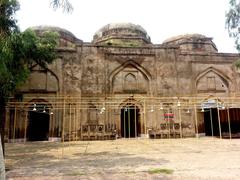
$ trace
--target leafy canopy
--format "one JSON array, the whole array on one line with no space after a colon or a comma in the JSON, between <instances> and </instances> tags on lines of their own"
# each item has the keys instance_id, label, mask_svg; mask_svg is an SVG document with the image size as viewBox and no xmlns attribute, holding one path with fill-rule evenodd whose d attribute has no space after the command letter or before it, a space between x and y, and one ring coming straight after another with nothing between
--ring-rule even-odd
<instances>
[{"instance_id":1,"label":"leafy canopy","mask_svg":"<svg viewBox=\"0 0 240 180\"><path fill-rule=\"evenodd\" d=\"M15 13L19 8L19 3L15 0L0 0L0 100L6 98L10 95L13 94L17 87L25 81L29 74L29 68L34 62L44 67L55 59L55 52L54 50L57 44L57 40L58 34L53 32L46 32L40 35L36 35L36 33L30 29L27 30L21 33L18 28L16 24Z\"/></svg>"},{"instance_id":2,"label":"leafy canopy","mask_svg":"<svg viewBox=\"0 0 240 180\"><path fill-rule=\"evenodd\" d=\"M229 10L226 15L226 26L228 30L229 34L229 36L235 38L235 42L236 48L239 52L240 50L240 0L230 0L229 4L230 6Z\"/></svg>"},{"instance_id":3,"label":"leafy canopy","mask_svg":"<svg viewBox=\"0 0 240 180\"><path fill-rule=\"evenodd\" d=\"M55 58L55 52L54 50L57 43L56 39L58 35L52 32L45 32L42 37L37 36L33 31L29 29L22 33L13 33L0 42L0 55L1 53L0 60L0 95L5 97L10 95L15 89L25 81L28 76L29 72L29 68L34 62L44 67L49 63Z\"/></svg>"},{"instance_id":4,"label":"leafy canopy","mask_svg":"<svg viewBox=\"0 0 240 180\"><path fill-rule=\"evenodd\" d=\"M64 12L71 12L73 11L73 7L71 3L67 0L51 0L51 6L52 6L54 10L61 8L63 11Z\"/></svg>"}]
</instances>

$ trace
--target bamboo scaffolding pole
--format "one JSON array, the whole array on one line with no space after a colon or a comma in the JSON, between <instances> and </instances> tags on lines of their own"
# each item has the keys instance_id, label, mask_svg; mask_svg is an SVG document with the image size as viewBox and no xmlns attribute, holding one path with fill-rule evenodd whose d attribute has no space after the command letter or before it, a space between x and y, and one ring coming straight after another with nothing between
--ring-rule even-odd
<instances>
[{"instance_id":1,"label":"bamboo scaffolding pole","mask_svg":"<svg viewBox=\"0 0 240 180\"><path fill-rule=\"evenodd\" d=\"M210 108L210 115L211 127L212 139L214 136L213 129L214 131L213 127L212 114L212 108Z\"/></svg>"},{"instance_id":2,"label":"bamboo scaffolding pole","mask_svg":"<svg viewBox=\"0 0 240 180\"><path fill-rule=\"evenodd\" d=\"M68 123L69 127L68 132L69 130L68 135L68 144L70 147L70 143L72 136L72 107L70 102L69 107L69 119Z\"/></svg>"},{"instance_id":3,"label":"bamboo scaffolding pole","mask_svg":"<svg viewBox=\"0 0 240 180\"><path fill-rule=\"evenodd\" d=\"M28 116L28 112L26 109L25 113L25 117L24 126L24 143L26 143L27 137L27 128Z\"/></svg>"},{"instance_id":4,"label":"bamboo scaffolding pole","mask_svg":"<svg viewBox=\"0 0 240 180\"><path fill-rule=\"evenodd\" d=\"M131 136L131 126L133 126L132 120L134 120L134 124L135 128L135 138L137 135L137 105L131 102L139 101L137 102L143 105L140 110L142 113L141 119L141 123L143 130L147 135L147 109L148 111L152 105L156 108L161 107L160 103L174 103L176 100L176 98L162 97L147 97L137 96L133 98L129 98L126 94L126 96L113 97L109 96L104 99L99 99L99 97L85 97L80 100L80 97L75 98L75 96L67 97L70 103L76 105L74 108L70 106L66 108L65 102L64 102L67 96L53 97L47 97L49 102L53 100L55 104L54 109L56 111L65 111L64 120L66 117L66 110L72 111L68 117L70 118L69 123L69 138L72 138L71 133L72 129L77 133L77 121L81 122L78 117L78 113L76 111L80 112L91 108L87 107L87 103L91 100L96 103L97 106L105 103L109 110L105 113L104 124L108 127L112 129L115 125L115 121L113 115L114 110L119 110L119 104L121 104L126 97L128 100L127 113L125 113L125 109L123 110L124 114L125 131L130 131L129 136ZM31 98L26 97L23 102L9 102L9 109L14 109L15 111L13 121L14 131L12 136L15 141L16 138L16 130L18 122L17 120L18 112L21 108L23 104L26 104L26 100ZM204 97L186 97L189 101L194 99L193 103L195 107L195 122L196 132L198 135L198 114L197 109L201 106L197 105L207 99L205 95ZM233 99L236 107L240 104L240 97L229 97L227 98L221 98L221 100L225 100L224 104L227 105L231 104ZM51 130L52 138L54 135L55 127L54 123L57 122L57 117L54 121L54 116L49 116L51 117L49 127ZM179 121L183 119L182 115L181 110L190 105L185 102L181 103L181 107L178 111L179 115ZM231 121L229 113L229 109L227 108L228 114L229 137L232 138L231 127ZM222 135L221 128L221 118L219 110L220 110L218 105L218 120L220 127L219 129L220 139ZM212 116L212 110L210 107L211 132L213 138L214 130ZM66 124L63 119L62 124L62 140L64 143L64 139L63 135L64 133L64 128ZM153 115L155 119L155 127L157 130L158 124L158 119L154 116L158 116L157 112ZM120 129L122 125L121 122L122 120L121 117L119 123L120 125L118 129ZM126 123L130 123L129 128L126 127ZM179 133L183 136L183 131ZM77 137L73 137L75 141ZM25 130L25 125L23 126L24 130ZM39 103L43 103L40 100ZM128 115L131 118L127 118ZM134 114L134 119L133 118L133 112ZM152 116L149 114L150 118ZM182 127L182 122L180 124ZM127 136L125 132L125 137ZM169 117L168 122L169 124ZM25 137L25 131L24 134Z\"/></svg>"},{"instance_id":5,"label":"bamboo scaffolding pole","mask_svg":"<svg viewBox=\"0 0 240 180\"><path fill-rule=\"evenodd\" d=\"M180 138L183 138L182 129L182 123L181 112L181 108L179 108L179 119L180 123L179 121L180 134Z\"/></svg>"},{"instance_id":6,"label":"bamboo scaffolding pole","mask_svg":"<svg viewBox=\"0 0 240 180\"><path fill-rule=\"evenodd\" d=\"M145 124L144 122L145 126L144 125L145 129L145 133L147 136L148 131L147 133L147 124L146 111L146 101L144 99L144 120Z\"/></svg>"},{"instance_id":7,"label":"bamboo scaffolding pole","mask_svg":"<svg viewBox=\"0 0 240 180\"><path fill-rule=\"evenodd\" d=\"M126 118L125 120L126 116L125 118L126 114L125 116L126 112L126 109L128 108L124 107L123 114L124 112L124 117L123 126L124 134L124 138L126 138Z\"/></svg>"},{"instance_id":8,"label":"bamboo scaffolding pole","mask_svg":"<svg viewBox=\"0 0 240 180\"><path fill-rule=\"evenodd\" d=\"M128 138L130 138L130 129L131 131L130 123L131 119L130 118L130 109L128 109Z\"/></svg>"},{"instance_id":9,"label":"bamboo scaffolding pole","mask_svg":"<svg viewBox=\"0 0 240 180\"><path fill-rule=\"evenodd\" d=\"M63 108L64 106L63 111L63 115L62 130L62 159L64 155L64 140L65 126L65 120L66 116L65 118L66 111L65 106L66 101L64 97L63 104Z\"/></svg>"},{"instance_id":10,"label":"bamboo scaffolding pole","mask_svg":"<svg viewBox=\"0 0 240 180\"><path fill-rule=\"evenodd\" d=\"M232 139L231 128L230 115L229 111L229 107L227 107L227 117L229 130L229 138Z\"/></svg>"},{"instance_id":11,"label":"bamboo scaffolding pole","mask_svg":"<svg viewBox=\"0 0 240 180\"><path fill-rule=\"evenodd\" d=\"M167 125L169 129L169 133L168 137L170 140L171 136L171 125L169 115L168 116L167 121L168 125ZM170 114L170 108L168 108L168 114Z\"/></svg>"},{"instance_id":12,"label":"bamboo scaffolding pole","mask_svg":"<svg viewBox=\"0 0 240 180\"><path fill-rule=\"evenodd\" d=\"M16 131L15 133L16 129L16 125L17 117L17 109L15 106L14 117L14 121L13 125L14 123L13 127L14 125L13 130L13 142L15 142L15 138L16 134L15 135Z\"/></svg>"},{"instance_id":13,"label":"bamboo scaffolding pole","mask_svg":"<svg viewBox=\"0 0 240 180\"><path fill-rule=\"evenodd\" d=\"M10 135L10 130L11 126L10 125L10 121L8 121L8 117L10 112L9 113L9 109L10 108L6 107L6 111L5 114L6 112L5 119L5 123L6 121L4 129L5 127L7 130L8 135L8 139L11 138Z\"/></svg>"},{"instance_id":14,"label":"bamboo scaffolding pole","mask_svg":"<svg viewBox=\"0 0 240 180\"><path fill-rule=\"evenodd\" d=\"M222 138L221 125L220 115L219 111L218 100L217 101L217 114L218 120L219 130L219 134L221 140Z\"/></svg>"},{"instance_id":15,"label":"bamboo scaffolding pole","mask_svg":"<svg viewBox=\"0 0 240 180\"><path fill-rule=\"evenodd\" d=\"M195 103L194 107L195 113L195 122L196 134L197 136L195 137L199 138L198 131L198 122L197 111L197 107Z\"/></svg>"},{"instance_id":16,"label":"bamboo scaffolding pole","mask_svg":"<svg viewBox=\"0 0 240 180\"><path fill-rule=\"evenodd\" d=\"M53 111L49 114L52 116L52 137L56 136L55 135L55 131L56 121L56 115L57 117L56 112L56 110L54 114L53 109L50 109Z\"/></svg>"},{"instance_id":17,"label":"bamboo scaffolding pole","mask_svg":"<svg viewBox=\"0 0 240 180\"><path fill-rule=\"evenodd\" d=\"M51 139L49 138L53 136L51 136L52 134L52 116L50 112L49 115L49 128L48 133L49 131L49 135L48 139Z\"/></svg>"},{"instance_id":18,"label":"bamboo scaffolding pole","mask_svg":"<svg viewBox=\"0 0 240 180\"><path fill-rule=\"evenodd\" d=\"M135 132L135 137L137 137L137 114L136 105L133 107L135 107L134 112L135 115L134 118Z\"/></svg>"},{"instance_id":19,"label":"bamboo scaffolding pole","mask_svg":"<svg viewBox=\"0 0 240 180\"><path fill-rule=\"evenodd\" d=\"M79 111L76 110L76 106L74 109L74 127L75 135L74 139L75 138L74 140L76 143L77 139L77 121L78 113L77 112Z\"/></svg>"},{"instance_id":20,"label":"bamboo scaffolding pole","mask_svg":"<svg viewBox=\"0 0 240 180\"><path fill-rule=\"evenodd\" d=\"M77 117L78 126L79 130L80 128L80 134L79 138L83 138L81 137L82 135L82 127L81 129L82 125L81 119L82 121L81 114L81 109L79 108L77 109L78 113L78 119Z\"/></svg>"}]
</instances>

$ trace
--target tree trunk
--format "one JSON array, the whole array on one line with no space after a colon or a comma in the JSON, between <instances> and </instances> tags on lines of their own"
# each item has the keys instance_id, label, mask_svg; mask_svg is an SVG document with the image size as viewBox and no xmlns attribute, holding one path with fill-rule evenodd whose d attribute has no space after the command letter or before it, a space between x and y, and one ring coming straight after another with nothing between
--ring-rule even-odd
<instances>
[{"instance_id":1,"label":"tree trunk","mask_svg":"<svg viewBox=\"0 0 240 180\"><path fill-rule=\"evenodd\" d=\"M5 123L5 105L6 103L4 98L0 98L0 180L5 180L5 169L4 152L4 137L5 133L4 129Z\"/></svg>"},{"instance_id":2,"label":"tree trunk","mask_svg":"<svg viewBox=\"0 0 240 180\"><path fill-rule=\"evenodd\" d=\"M5 149L4 141L5 133L5 114L6 116L5 107L6 103L4 98L0 98L0 130L2 149L4 155Z\"/></svg>"},{"instance_id":3,"label":"tree trunk","mask_svg":"<svg viewBox=\"0 0 240 180\"><path fill-rule=\"evenodd\" d=\"M0 180L5 180L5 166L3 154L2 147L2 142L0 137Z\"/></svg>"}]
</instances>

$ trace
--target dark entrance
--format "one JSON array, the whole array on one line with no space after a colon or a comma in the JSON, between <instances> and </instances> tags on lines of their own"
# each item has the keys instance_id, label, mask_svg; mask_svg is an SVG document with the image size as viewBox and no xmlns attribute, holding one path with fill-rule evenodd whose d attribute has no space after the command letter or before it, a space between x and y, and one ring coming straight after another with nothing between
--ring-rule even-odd
<instances>
[{"instance_id":1,"label":"dark entrance","mask_svg":"<svg viewBox=\"0 0 240 180\"><path fill-rule=\"evenodd\" d=\"M139 133L140 135L140 130L139 113L139 109L135 106L125 106L125 107L121 109L121 137L129 138L130 137L138 137Z\"/></svg>"},{"instance_id":2,"label":"dark entrance","mask_svg":"<svg viewBox=\"0 0 240 180\"><path fill-rule=\"evenodd\" d=\"M48 140L49 132L49 120L50 118L48 113L42 112L33 111L29 111L29 121L27 135L29 141L41 141Z\"/></svg>"},{"instance_id":3,"label":"dark entrance","mask_svg":"<svg viewBox=\"0 0 240 180\"><path fill-rule=\"evenodd\" d=\"M220 126L221 128L222 137L229 137L229 133L231 129L232 138L233 137L240 137L240 109L238 108L231 108L229 109L219 109ZM204 117L205 129L206 136L218 136L220 135L219 128L219 124L217 108L212 108L210 109L205 109L204 113Z\"/></svg>"},{"instance_id":4,"label":"dark entrance","mask_svg":"<svg viewBox=\"0 0 240 180\"><path fill-rule=\"evenodd\" d=\"M217 108L213 108L209 109L205 109L204 112L204 116L205 132L206 136L219 136L220 132L219 134L219 130L218 115Z\"/></svg>"}]
</instances>

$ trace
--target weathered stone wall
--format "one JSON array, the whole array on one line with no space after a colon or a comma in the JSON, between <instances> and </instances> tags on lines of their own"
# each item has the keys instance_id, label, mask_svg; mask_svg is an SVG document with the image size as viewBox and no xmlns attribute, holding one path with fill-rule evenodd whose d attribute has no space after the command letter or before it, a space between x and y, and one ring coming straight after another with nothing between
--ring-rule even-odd
<instances>
[{"instance_id":1,"label":"weathered stone wall","mask_svg":"<svg viewBox=\"0 0 240 180\"><path fill-rule=\"evenodd\" d=\"M147 133L148 129L159 128L159 124L166 122L163 117L167 109L159 111L159 105L153 103L145 105L143 101L140 102L134 101L134 96L139 96L150 99L153 97L157 98L166 97L175 98L173 103L176 103L177 97L195 97L199 96L208 97L229 97L233 94L238 94L240 90L240 72L234 67L233 63L239 56L235 54L218 53L215 45L210 39L203 36L197 35L191 40L191 36L182 36L183 39L171 40L160 45L151 44L150 39L143 30L144 34L137 34L148 38L148 44L143 44L136 46L129 46L129 44L114 44L83 43L72 35L67 33L69 37L61 36L59 46L57 50L59 57L51 64L46 69L35 65L31 68L32 72L29 78L26 82L19 90L23 101L31 96L33 99L22 108L25 108L42 99L53 109L58 106L52 99L55 97L64 97L61 100L61 107L55 110L54 115L50 122L54 122L54 130L50 130L54 136L60 136L63 130L64 132L80 131L83 124L102 124L108 126L116 126L118 133L121 127L121 109L130 104L139 108L139 125L141 128L140 133L143 134ZM185 136L193 136L197 130L200 134L203 130L203 115L192 108L187 114L187 109L178 109L175 104L172 109L174 116L174 121L181 122L182 131ZM109 97L119 98L118 106L113 108L102 103ZM78 102L85 98L95 98L94 101L90 101L84 106ZM108 38L109 34L115 33L114 36L118 31L114 29L103 35L102 39ZM22 137L24 125L20 123L16 125L17 131L21 132ZM16 116L22 118L17 122L25 121L20 112ZM196 130L195 123L198 119L200 128ZM104 114L100 111L103 106L107 106ZM121 31L125 36L125 30ZM199 42L197 38L202 39ZM130 103L128 99L132 99ZM152 105L153 109L149 109Z\"/></svg>"}]
</instances>

